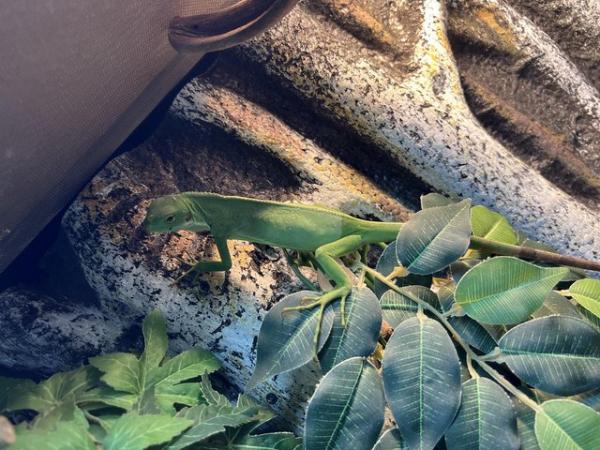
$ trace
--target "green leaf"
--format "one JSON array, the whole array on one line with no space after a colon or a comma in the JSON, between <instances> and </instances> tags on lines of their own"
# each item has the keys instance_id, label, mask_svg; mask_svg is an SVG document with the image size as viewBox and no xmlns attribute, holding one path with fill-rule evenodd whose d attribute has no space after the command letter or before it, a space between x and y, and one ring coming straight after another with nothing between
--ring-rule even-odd
<instances>
[{"instance_id":1,"label":"green leaf","mask_svg":"<svg viewBox=\"0 0 600 450\"><path fill-rule=\"evenodd\" d=\"M474 236L482 237L486 239L509 244L517 244L518 240L516 232L504 217L500 214L478 204L471 209L471 223Z\"/></svg>"},{"instance_id":2,"label":"green leaf","mask_svg":"<svg viewBox=\"0 0 600 450\"><path fill-rule=\"evenodd\" d=\"M464 450L494 448L500 443L503 450L520 449L520 443L517 431L516 419L511 400L499 385L489 379L480 377L466 381L462 387L462 402L457 415L452 425L446 433L445 438L448 450Z\"/></svg>"},{"instance_id":3,"label":"green leaf","mask_svg":"<svg viewBox=\"0 0 600 450\"><path fill-rule=\"evenodd\" d=\"M400 432L397 428L392 428L383 433L377 442L373 450L409 450L409 448L403 439Z\"/></svg>"},{"instance_id":4,"label":"green leaf","mask_svg":"<svg viewBox=\"0 0 600 450\"><path fill-rule=\"evenodd\" d=\"M331 333L319 355L320 364L325 373L337 364L349 358L356 356L369 356L374 350L378 341L382 320L382 314L378 299L370 289L366 288L359 289L354 288L346 301L344 315L346 321L344 326L342 325L341 304L337 303L334 309L336 315Z\"/></svg>"},{"instance_id":5,"label":"green leaf","mask_svg":"<svg viewBox=\"0 0 600 450\"><path fill-rule=\"evenodd\" d=\"M36 411L41 411L50 406L45 399L40 399L37 393L38 387L33 381L25 379L20 379L4 377L0 376L0 412L21 410L24 409L30 409Z\"/></svg>"},{"instance_id":6,"label":"green leaf","mask_svg":"<svg viewBox=\"0 0 600 450\"><path fill-rule=\"evenodd\" d=\"M546 392L559 395L573 395L600 386L600 333L583 320L565 316L550 316L526 322L511 329L499 340L499 346L503 356L500 361L505 362L514 373L527 383Z\"/></svg>"},{"instance_id":7,"label":"green leaf","mask_svg":"<svg viewBox=\"0 0 600 450\"><path fill-rule=\"evenodd\" d=\"M588 279L583 279L577 281L570 286L569 291L570 295L576 300L578 304L596 316L600 318L600 280Z\"/></svg>"},{"instance_id":8,"label":"green leaf","mask_svg":"<svg viewBox=\"0 0 600 450\"><path fill-rule=\"evenodd\" d=\"M394 269L396 267L400 265L397 259L396 252L396 242L394 241L389 244L379 257L375 270L385 276L389 275ZM407 276L394 278L394 283L400 287L414 285L420 285L428 288L431 287L432 281L432 275L424 275L408 274ZM389 287L377 279L375 279L373 288L376 295L379 297L387 291Z\"/></svg>"},{"instance_id":9,"label":"green leaf","mask_svg":"<svg viewBox=\"0 0 600 450\"><path fill-rule=\"evenodd\" d=\"M279 373L285 372L299 367L309 362L315 355L314 339L319 319L320 307L299 311L291 311L283 312L284 308L300 305L304 298L316 296L314 291L302 291L287 296L277 303L266 315L260 330L257 347L257 361L254 373L246 388L248 389ZM334 313L332 308L328 307L323 314L320 334L316 351L322 348L330 333L333 323Z\"/></svg>"},{"instance_id":10,"label":"green leaf","mask_svg":"<svg viewBox=\"0 0 600 450\"><path fill-rule=\"evenodd\" d=\"M199 442L213 435L224 432L226 427L235 427L255 421L258 411L258 406L252 406L242 407L227 405L199 405L194 407L184 409L178 413L178 417L183 417L193 421L193 426L178 437L166 448L169 450L177 450L182 449Z\"/></svg>"},{"instance_id":11,"label":"green leaf","mask_svg":"<svg viewBox=\"0 0 600 450\"><path fill-rule=\"evenodd\" d=\"M600 415L592 409L586 406L570 400L550 400L541 405L542 411L536 413L535 422L535 431L541 450L596 450L600 448Z\"/></svg>"},{"instance_id":12,"label":"green leaf","mask_svg":"<svg viewBox=\"0 0 600 450\"><path fill-rule=\"evenodd\" d=\"M141 385L141 373L140 362L135 355L128 353L117 353L119 352L90 358L90 364L104 373L100 379L116 390L136 394L140 394L143 388Z\"/></svg>"},{"instance_id":13,"label":"green leaf","mask_svg":"<svg viewBox=\"0 0 600 450\"><path fill-rule=\"evenodd\" d=\"M166 411L175 404L189 406L194 406L203 402L203 397L199 383L195 382L183 383L174 385L162 384L155 387L155 395L158 402L161 406L161 409Z\"/></svg>"},{"instance_id":14,"label":"green leaf","mask_svg":"<svg viewBox=\"0 0 600 450\"><path fill-rule=\"evenodd\" d=\"M304 435L305 447L309 449L331 450L336 449L370 450L376 442L383 424L385 403L381 381L376 369L364 358L356 357L348 359L337 365L323 378L312 397L307 408Z\"/></svg>"},{"instance_id":15,"label":"green leaf","mask_svg":"<svg viewBox=\"0 0 600 450\"><path fill-rule=\"evenodd\" d=\"M386 396L401 433L410 448L426 450L432 449L444 434L455 416L460 404L461 392L459 359L452 341L443 327L437 321L422 316L406 320L397 327L387 344L383 360L383 377Z\"/></svg>"},{"instance_id":16,"label":"green leaf","mask_svg":"<svg viewBox=\"0 0 600 450\"><path fill-rule=\"evenodd\" d=\"M142 366L146 371L152 368L158 367L160 363L166 355L168 344L167 332L164 318L159 310L155 310L146 316L143 322L144 351L140 359Z\"/></svg>"},{"instance_id":17,"label":"green leaf","mask_svg":"<svg viewBox=\"0 0 600 450\"><path fill-rule=\"evenodd\" d=\"M401 228L396 241L396 248L398 260L409 272L422 275L432 274L444 268L462 256L468 248L470 241L471 228L470 223L470 208L471 202L467 199L455 204L425 209L417 213Z\"/></svg>"},{"instance_id":18,"label":"green leaf","mask_svg":"<svg viewBox=\"0 0 600 450\"><path fill-rule=\"evenodd\" d=\"M456 203L455 201L441 194L435 193L431 193L427 194L420 197L421 208L422 210L434 207L446 206L452 204Z\"/></svg>"},{"instance_id":19,"label":"green leaf","mask_svg":"<svg viewBox=\"0 0 600 450\"><path fill-rule=\"evenodd\" d=\"M512 324L524 321L536 310L542 306L545 298L556 284L567 274L568 268L548 268L540 267L513 257L495 257L482 262L467 272L458 283L455 293L455 300L469 316L482 323L491 324Z\"/></svg>"},{"instance_id":20,"label":"green leaf","mask_svg":"<svg viewBox=\"0 0 600 450\"><path fill-rule=\"evenodd\" d=\"M551 315L556 315L569 316L577 318L583 318L576 306L572 304L569 300L557 292L552 290L546 297L542 306L532 314L532 318L539 318Z\"/></svg>"},{"instance_id":21,"label":"green leaf","mask_svg":"<svg viewBox=\"0 0 600 450\"><path fill-rule=\"evenodd\" d=\"M410 295L416 297L426 302L435 308L439 310L440 306L437 295L429 289L421 286L409 286L400 288L401 292L390 290L384 293L380 300L383 318L393 329L406 319L416 317L418 307L414 300L410 299Z\"/></svg>"},{"instance_id":22,"label":"green leaf","mask_svg":"<svg viewBox=\"0 0 600 450\"><path fill-rule=\"evenodd\" d=\"M78 403L83 404L87 409L98 409L93 407L89 408L89 404L96 405L100 404L100 408L106 405L121 408L127 410L131 410L137 400L136 396L132 394L114 390L107 386L100 386L84 393L78 397Z\"/></svg>"},{"instance_id":23,"label":"green leaf","mask_svg":"<svg viewBox=\"0 0 600 450\"><path fill-rule=\"evenodd\" d=\"M50 430L42 429L18 429L16 442L10 446L10 450L75 450L96 450L96 447L85 427L76 422L59 422L54 429Z\"/></svg>"},{"instance_id":24,"label":"green leaf","mask_svg":"<svg viewBox=\"0 0 600 450\"><path fill-rule=\"evenodd\" d=\"M242 434L236 433L230 437L224 435L220 435L201 443L194 447L195 450L290 450L301 450L302 446L302 441L291 433L287 432L280 432L278 433L271 433L255 435Z\"/></svg>"},{"instance_id":25,"label":"green leaf","mask_svg":"<svg viewBox=\"0 0 600 450\"><path fill-rule=\"evenodd\" d=\"M218 392L213 388L208 376L204 375L202 378L201 383L199 384L202 395L206 403L212 405L230 405L230 401L223 395Z\"/></svg>"},{"instance_id":26,"label":"green leaf","mask_svg":"<svg viewBox=\"0 0 600 450\"><path fill-rule=\"evenodd\" d=\"M514 401L515 410L517 417L517 428L521 444L521 450L539 450L539 446L535 434L534 426L535 416L535 412L529 407L517 400Z\"/></svg>"},{"instance_id":27,"label":"green leaf","mask_svg":"<svg viewBox=\"0 0 600 450\"><path fill-rule=\"evenodd\" d=\"M129 413L118 419L112 426L103 443L104 450L140 450L169 441L181 433L193 424L192 420L176 417L171 417L163 415L138 415Z\"/></svg>"},{"instance_id":28,"label":"green leaf","mask_svg":"<svg viewBox=\"0 0 600 450\"><path fill-rule=\"evenodd\" d=\"M153 369L148 375L148 381L147 385L173 385L206 374L214 372L220 368L220 363L210 352L197 348L193 348L183 352L166 362L159 368Z\"/></svg>"}]
</instances>

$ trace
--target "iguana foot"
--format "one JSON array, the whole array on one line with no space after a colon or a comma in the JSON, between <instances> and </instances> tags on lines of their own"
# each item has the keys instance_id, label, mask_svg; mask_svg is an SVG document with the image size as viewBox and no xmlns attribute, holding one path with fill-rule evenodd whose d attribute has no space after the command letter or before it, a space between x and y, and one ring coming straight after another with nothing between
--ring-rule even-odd
<instances>
[{"instance_id":1,"label":"iguana foot","mask_svg":"<svg viewBox=\"0 0 600 450\"><path fill-rule=\"evenodd\" d=\"M345 302L347 297L351 291L351 287L345 286L340 286L329 291L318 297L307 297L301 300L302 303L306 301L310 303L284 308L282 312L284 313L292 311L300 311L312 309L319 307L319 311L317 314L317 325L314 338L315 354L317 353L320 334L324 311L327 306L338 299L340 299L341 319L342 326L345 326L346 322L345 317Z\"/></svg>"}]
</instances>

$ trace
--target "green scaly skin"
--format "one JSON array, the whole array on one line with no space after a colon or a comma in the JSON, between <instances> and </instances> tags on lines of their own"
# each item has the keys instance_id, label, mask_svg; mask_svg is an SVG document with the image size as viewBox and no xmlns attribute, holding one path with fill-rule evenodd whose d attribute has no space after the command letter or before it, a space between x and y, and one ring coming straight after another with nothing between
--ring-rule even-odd
<instances>
[{"instance_id":1,"label":"green scaly skin","mask_svg":"<svg viewBox=\"0 0 600 450\"><path fill-rule=\"evenodd\" d=\"M199 192L188 192L157 198L151 202L144 223L146 230L153 233L183 230L198 232L209 232L213 235L220 257L220 261L198 261L182 277L192 272L228 271L231 267L231 258L227 245L227 240L242 240L305 252L314 252L315 258L322 270L336 285L333 289L317 297L311 298L308 304L287 308L286 311L320 308L318 326L314 341L318 341L322 315L326 306L337 299L341 299L341 310L344 311L344 303L352 288L352 281L335 259L353 252L367 244L394 241L402 223L375 222L358 219L333 209L305 204L292 204Z\"/></svg>"}]
</instances>

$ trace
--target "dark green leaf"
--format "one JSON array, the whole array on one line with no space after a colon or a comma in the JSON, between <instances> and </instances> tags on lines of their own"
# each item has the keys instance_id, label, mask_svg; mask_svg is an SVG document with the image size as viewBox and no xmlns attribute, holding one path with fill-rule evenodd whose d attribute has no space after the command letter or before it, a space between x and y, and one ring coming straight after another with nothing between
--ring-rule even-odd
<instances>
[{"instance_id":1,"label":"dark green leaf","mask_svg":"<svg viewBox=\"0 0 600 450\"><path fill-rule=\"evenodd\" d=\"M482 262L467 272L458 283L455 293L455 300L469 316L482 323L493 324L512 324L524 321L536 310L541 307L546 296L569 270L565 268L548 268L540 267L513 257L495 257Z\"/></svg>"},{"instance_id":2,"label":"dark green leaf","mask_svg":"<svg viewBox=\"0 0 600 450\"><path fill-rule=\"evenodd\" d=\"M596 450L600 448L600 415L591 408L571 400L552 400L541 404L542 411L536 413L535 422L535 431L541 450Z\"/></svg>"},{"instance_id":3,"label":"dark green leaf","mask_svg":"<svg viewBox=\"0 0 600 450\"><path fill-rule=\"evenodd\" d=\"M312 291L302 291L287 296L276 304L267 314L262 324L258 338L257 351L257 361L254 373L246 388L248 389L277 374L297 368L309 362L315 355L315 347L314 340L319 320L320 307L299 311L282 311L287 307L299 306L303 299L317 295ZM322 348L330 333L333 323L334 313L332 308L328 307L323 314L321 325L321 331L316 349L318 351Z\"/></svg>"},{"instance_id":4,"label":"dark green leaf","mask_svg":"<svg viewBox=\"0 0 600 450\"><path fill-rule=\"evenodd\" d=\"M165 356L168 345L168 341L165 321L159 310L154 310L143 320L144 351L140 359L143 368L147 371L158 366Z\"/></svg>"},{"instance_id":5,"label":"dark green leaf","mask_svg":"<svg viewBox=\"0 0 600 450\"><path fill-rule=\"evenodd\" d=\"M396 252L396 242L394 241L388 245L379 258L375 270L385 276L389 275L394 269L396 267L400 265L397 259ZM420 285L428 288L431 287L432 281L432 275L424 275L408 274L407 276L395 278L394 282L398 287L414 285ZM389 289L389 287L380 281L376 279L374 283L374 292L379 297Z\"/></svg>"},{"instance_id":6,"label":"dark green leaf","mask_svg":"<svg viewBox=\"0 0 600 450\"><path fill-rule=\"evenodd\" d=\"M398 260L409 272L422 275L432 274L444 268L462 256L468 248L470 241L471 228L470 223L470 200L464 200L459 203L425 209L417 213L401 228L396 241L396 248Z\"/></svg>"},{"instance_id":7,"label":"dark green leaf","mask_svg":"<svg viewBox=\"0 0 600 450\"><path fill-rule=\"evenodd\" d=\"M538 318L553 315L572 316L570 317L581 318L582 316L579 312L576 306L570 303L568 299L564 297L556 291L551 291L546 297L542 306L532 314L532 318Z\"/></svg>"},{"instance_id":8,"label":"dark green leaf","mask_svg":"<svg viewBox=\"0 0 600 450\"><path fill-rule=\"evenodd\" d=\"M311 449L328 450L337 449L370 450L376 441L384 422L384 409L385 403L381 381L376 369L364 358L356 357L347 360L335 366L322 380L310 401L307 409L304 439L306 448Z\"/></svg>"},{"instance_id":9,"label":"dark green leaf","mask_svg":"<svg viewBox=\"0 0 600 450\"><path fill-rule=\"evenodd\" d=\"M463 384L461 406L453 423L446 433L445 439L448 450L462 450L498 448L501 442L501 449L508 450L513 449L517 450L520 446L515 415L510 398L506 394L501 387L489 379L479 377L468 381Z\"/></svg>"},{"instance_id":10,"label":"dark green leaf","mask_svg":"<svg viewBox=\"0 0 600 450\"><path fill-rule=\"evenodd\" d=\"M443 327L437 322L422 316L403 321L395 330L386 347L383 363L383 377L386 396L402 435L410 448L426 450L433 449L449 427L460 405L461 392L459 359L452 341Z\"/></svg>"},{"instance_id":11,"label":"dark green leaf","mask_svg":"<svg viewBox=\"0 0 600 450\"><path fill-rule=\"evenodd\" d=\"M422 300L439 310L440 306L437 295L429 289L421 286L408 286L400 288L401 292L390 290L383 294L380 300L383 318L393 329L406 319L415 317L418 309L416 302L409 297L413 296Z\"/></svg>"},{"instance_id":12,"label":"dark green leaf","mask_svg":"<svg viewBox=\"0 0 600 450\"><path fill-rule=\"evenodd\" d=\"M381 308L378 300L374 293L368 288L357 289L355 288L347 299L345 305L345 326L342 326L341 305L338 301L334 310L336 315L331 333L319 355L320 364L325 373L337 364L349 358L356 356L369 356L374 350L378 341L382 320Z\"/></svg>"},{"instance_id":13,"label":"dark green leaf","mask_svg":"<svg viewBox=\"0 0 600 450\"><path fill-rule=\"evenodd\" d=\"M377 442L373 450L409 450L409 448L402 438L400 431L396 428L392 428L383 433Z\"/></svg>"},{"instance_id":14,"label":"dark green leaf","mask_svg":"<svg viewBox=\"0 0 600 450\"><path fill-rule=\"evenodd\" d=\"M133 407L137 399L136 395L114 390L107 386L100 386L90 390L78 396L78 403L83 404L89 410L89 404L98 405L102 406L107 405L129 410Z\"/></svg>"},{"instance_id":15,"label":"dark green leaf","mask_svg":"<svg viewBox=\"0 0 600 450\"><path fill-rule=\"evenodd\" d=\"M514 403L517 416L517 428L521 444L521 450L539 450L539 446L536 438L534 429L535 413L532 409L515 399Z\"/></svg>"},{"instance_id":16,"label":"dark green leaf","mask_svg":"<svg viewBox=\"0 0 600 450\"><path fill-rule=\"evenodd\" d=\"M176 417L171 417L163 415L144 415L142 416L129 413L118 419L112 426L103 443L104 450L140 450L169 441L181 433L193 424L192 420Z\"/></svg>"},{"instance_id":17,"label":"dark green leaf","mask_svg":"<svg viewBox=\"0 0 600 450\"><path fill-rule=\"evenodd\" d=\"M600 386L600 333L585 321L567 316L550 316L530 321L512 328L498 342L503 356L501 360L507 364L514 373L527 383L544 391L559 395L567 395L576 394Z\"/></svg>"}]
</instances>

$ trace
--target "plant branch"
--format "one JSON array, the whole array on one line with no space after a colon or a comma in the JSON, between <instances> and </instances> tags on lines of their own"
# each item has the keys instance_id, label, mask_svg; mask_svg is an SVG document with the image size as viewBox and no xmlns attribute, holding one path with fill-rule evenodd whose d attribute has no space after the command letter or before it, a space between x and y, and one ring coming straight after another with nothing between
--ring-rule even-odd
<instances>
[{"instance_id":1,"label":"plant branch","mask_svg":"<svg viewBox=\"0 0 600 450\"><path fill-rule=\"evenodd\" d=\"M363 264L363 268L374 277L379 280L391 289L409 298L422 308L432 313L445 327L450 333L454 339L463 349L466 353L467 357L474 361L497 382L506 390L517 398L523 403L532 409L537 412L541 411L540 406L525 394L519 390L494 369L485 362L479 359L479 357L463 339L449 322L443 314L423 300L407 291L403 291L392 282L375 270Z\"/></svg>"}]
</instances>

